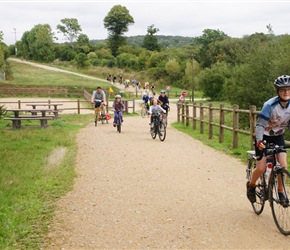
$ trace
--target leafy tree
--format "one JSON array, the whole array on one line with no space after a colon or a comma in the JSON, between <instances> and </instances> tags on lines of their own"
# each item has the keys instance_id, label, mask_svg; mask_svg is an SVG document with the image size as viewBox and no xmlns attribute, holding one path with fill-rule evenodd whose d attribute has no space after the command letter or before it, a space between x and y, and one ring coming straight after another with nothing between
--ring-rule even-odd
<instances>
[{"instance_id":1,"label":"leafy tree","mask_svg":"<svg viewBox=\"0 0 290 250\"><path fill-rule=\"evenodd\" d=\"M77 54L75 50L73 50L69 44L58 44L54 46L56 47L55 48L56 58L57 58L61 61L70 61L74 59Z\"/></svg>"},{"instance_id":2,"label":"leafy tree","mask_svg":"<svg viewBox=\"0 0 290 250\"><path fill-rule=\"evenodd\" d=\"M151 24L147 29L147 33L144 38L143 45L143 47L147 49L147 50L154 51L160 51L160 45L159 45L157 37L153 35L156 34L159 30L159 29L154 27L153 23L152 25Z\"/></svg>"},{"instance_id":3,"label":"leafy tree","mask_svg":"<svg viewBox=\"0 0 290 250\"><path fill-rule=\"evenodd\" d=\"M176 59L174 58L170 59L169 59L165 65L165 69L167 74L169 78L169 82L173 84L181 80L182 74L181 76L180 66Z\"/></svg>"},{"instance_id":4,"label":"leafy tree","mask_svg":"<svg viewBox=\"0 0 290 250\"><path fill-rule=\"evenodd\" d=\"M242 108L249 108L250 105L256 105L257 109L261 109L264 102L275 95L274 87L273 83L277 76L274 72L273 63L277 55L275 49L269 44L264 44L257 47L255 51L248 55L246 59L247 63L235 66L232 70L230 78L227 81L225 87L227 99L232 103L237 103Z\"/></svg>"},{"instance_id":5,"label":"leafy tree","mask_svg":"<svg viewBox=\"0 0 290 250\"><path fill-rule=\"evenodd\" d=\"M39 24L33 27L29 33L27 38L28 42L29 51L32 58L33 59L37 61L42 61L49 62L54 60L55 58L55 54L53 42L53 33L51 29L50 25L46 24L43 25Z\"/></svg>"},{"instance_id":6,"label":"leafy tree","mask_svg":"<svg viewBox=\"0 0 290 250\"><path fill-rule=\"evenodd\" d=\"M123 37L123 34L128 31L128 26L134 24L134 20L133 18L129 13L129 12L126 7L120 5L116 5L112 7L112 8L104 19L104 26L108 31L109 34L108 39L108 44L111 50L113 56L116 57L117 55L118 49L121 45L125 45L126 41L125 37Z\"/></svg>"},{"instance_id":7,"label":"leafy tree","mask_svg":"<svg viewBox=\"0 0 290 250\"><path fill-rule=\"evenodd\" d=\"M211 68L207 68L200 72L198 76L198 80L200 89L204 91L204 96L207 97L211 98L211 100L217 101L224 100L225 96L224 91L224 85L226 81L230 76L230 71L231 73L230 67L225 63L215 63Z\"/></svg>"},{"instance_id":8,"label":"leafy tree","mask_svg":"<svg viewBox=\"0 0 290 250\"><path fill-rule=\"evenodd\" d=\"M61 20L61 23L64 25L59 24L57 25L58 33L62 33L67 40L68 40L71 45L72 48L74 48L74 41L77 40L77 39L79 35L82 30L80 25L79 24L77 19L75 18L65 18Z\"/></svg>"},{"instance_id":9,"label":"leafy tree","mask_svg":"<svg viewBox=\"0 0 290 250\"><path fill-rule=\"evenodd\" d=\"M203 68L208 67L212 64L212 55L210 51L210 46L214 44L215 42L225 40L223 39L229 38L225 33L219 30L207 29L203 30L203 35L198 37L194 38L194 43L199 46L200 46L200 50L198 54L196 56L197 60L201 65Z\"/></svg>"},{"instance_id":10,"label":"leafy tree","mask_svg":"<svg viewBox=\"0 0 290 250\"><path fill-rule=\"evenodd\" d=\"M85 68L89 66L90 64L90 62L86 54L82 53L78 53L80 54L77 54L74 60L76 61L77 67L81 68Z\"/></svg>"}]
</instances>

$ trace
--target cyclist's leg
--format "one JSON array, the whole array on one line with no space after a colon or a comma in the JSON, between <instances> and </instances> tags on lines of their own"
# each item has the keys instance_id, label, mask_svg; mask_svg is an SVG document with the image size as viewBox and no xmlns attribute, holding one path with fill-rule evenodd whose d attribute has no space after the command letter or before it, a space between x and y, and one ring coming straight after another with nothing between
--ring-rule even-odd
<instances>
[{"instance_id":1,"label":"cyclist's leg","mask_svg":"<svg viewBox=\"0 0 290 250\"><path fill-rule=\"evenodd\" d=\"M258 161L257 159L256 168L253 170L251 179L250 184L251 186L255 186L257 180L260 176L260 175L264 173L266 166L266 157L263 157L262 159Z\"/></svg>"},{"instance_id":2,"label":"cyclist's leg","mask_svg":"<svg viewBox=\"0 0 290 250\"><path fill-rule=\"evenodd\" d=\"M280 165L286 169L287 169L287 156L286 152L280 152L278 155L278 157ZM279 175L278 178L278 191L281 192L279 191L283 192L284 190L284 188L282 184L281 175Z\"/></svg>"},{"instance_id":3,"label":"cyclist's leg","mask_svg":"<svg viewBox=\"0 0 290 250\"><path fill-rule=\"evenodd\" d=\"M122 124L124 122L122 112L121 110L119 114L120 116Z\"/></svg>"},{"instance_id":4,"label":"cyclist's leg","mask_svg":"<svg viewBox=\"0 0 290 250\"><path fill-rule=\"evenodd\" d=\"M118 115L116 111L114 111L114 117L113 126L115 127L117 123L117 117Z\"/></svg>"}]
</instances>

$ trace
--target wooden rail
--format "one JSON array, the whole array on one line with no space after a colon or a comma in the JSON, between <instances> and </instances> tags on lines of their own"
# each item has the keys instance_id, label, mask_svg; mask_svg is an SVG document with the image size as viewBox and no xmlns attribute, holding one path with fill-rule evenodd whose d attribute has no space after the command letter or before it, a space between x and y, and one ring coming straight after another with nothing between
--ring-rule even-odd
<instances>
[{"instance_id":1,"label":"wooden rail","mask_svg":"<svg viewBox=\"0 0 290 250\"><path fill-rule=\"evenodd\" d=\"M238 135L241 134L250 135L250 148L253 149L253 144L255 137L255 132L256 116L260 113L256 110L256 106L250 106L249 110L239 109L239 105L235 105L231 108L227 108L222 104L218 107L213 107L212 104L206 105L202 103L197 104L195 103L192 104L185 103L177 105L177 121L189 126L192 120L192 129L196 130L198 122L199 124L200 133L204 135L205 128L205 124L208 124L208 129L209 139L213 139L213 131L214 127L219 127L219 141L220 143L224 142L224 130L232 131L232 137L233 139L232 144L233 148L238 148ZM240 128L239 117L240 114L249 114L249 129L247 130ZM231 125L226 124L225 117L225 112L231 112L232 114ZM218 120L218 122L214 122L214 120Z\"/></svg>"}]
</instances>

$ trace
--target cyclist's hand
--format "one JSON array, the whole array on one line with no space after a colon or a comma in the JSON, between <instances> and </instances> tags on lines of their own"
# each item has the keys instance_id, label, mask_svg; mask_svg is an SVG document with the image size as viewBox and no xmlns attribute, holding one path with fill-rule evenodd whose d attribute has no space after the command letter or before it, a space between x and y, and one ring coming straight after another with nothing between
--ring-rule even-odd
<instances>
[{"instance_id":1,"label":"cyclist's hand","mask_svg":"<svg viewBox=\"0 0 290 250\"><path fill-rule=\"evenodd\" d=\"M266 143L259 140L258 142L257 140L256 146L260 149L258 150L262 150L266 148L265 144L263 143Z\"/></svg>"},{"instance_id":2,"label":"cyclist's hand","mask_svg":"<svg viewBox=\"0 0 290 250\"><path fill-rule=\"evenodd\" d=\"M91 101L91 104L94 104L96 102Z\"/></svg>"}]
</instances>

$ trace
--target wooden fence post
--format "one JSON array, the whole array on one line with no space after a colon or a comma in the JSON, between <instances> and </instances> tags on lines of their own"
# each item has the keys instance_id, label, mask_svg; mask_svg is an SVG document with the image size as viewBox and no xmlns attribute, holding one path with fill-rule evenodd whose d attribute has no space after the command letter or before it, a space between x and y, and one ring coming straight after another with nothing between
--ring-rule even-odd
<instances>
[{"instance_id":1,"label":"wooden fence post","mask_svg":"<svg viewBox=\"0 0 290 250\"><path fill-rule=\"evenodd\" d=\"M181 116L182 120L182 124L184 124L185 120L184 113L185 115L184 108L185 110L185 105L186 104L182 103L182 118Z\"/></svg>"},{"instance_id":2,"label":"wooden fence post","mask_svg":"<svg viewBox=\"0 0 290 250\"><path fill-rule=\"evenodd\" d=\"M133 113L135 113L135 98L133 98Z\"/></svg>"},{"instance_id":3,"label":"wooden fence post","mask_svg":"<svg viewBox=\"0 0 290 250\"><path fill-rule=\"evenodd\" d=\"M189 107L187 102L185 108L186 106L186 126L189 126Z\"/></svg>"},{"instance_id":4,"label":"wooden fence post","mask_svg":"<svg viewBox=\"0 0 290 250\"><path fill-rule=\"evenodd\" d=\"M255 133L256 117L256 113L255 115L256 110L256 106L252 105L250 107L250 144L251 142L250 147L252 149L254 149L254 145L253 144L255 140Z\"/></svg>"},{"instance_id":5,"label":"wooden fence post","mask_svg":"<svg viewBox=\"0 0 290 250\"><path fill-rule=\"evenodd\" d=\"M224 104L220 104L220 116L219 131L219 142L222 143L224 142L224 127L223 129L224 121L224 112L223 107L224 109Z\"/></svg>"},{"instance_id":6,"label":"wooden fence post","mask_svg":"<svg viewBox=\"0 0 290 250\"><path fill-rule=\"evenodd\" d=\"M192 124L194 131L196 128L196 119L197 121L196 112L196 104L194 101L193 106L193 124Z\"/></svg>"},{"instance_id":7,"label":"wooden fence post","mask_svg":"<svg viewBox=\"0 0 290 250\"><path fill-rule=\"evenodd\" d=\"M21 102L22 101L18 100L18 109L21 109Z\"/></svg>"},{"instance_id":8,"label":"wooden fence post","mask_svg":"<svg viewBox=\"0 0 290 250\"><path fill-rule=\"evenodd\" d=\"M212 125L213 121L213 113L212 104L209 104L209 139L213 139L213 123Z\"/></svg>"},{"instance_id":9,"label":"wooden fence post","mask_svg":"<svg viewBox=\"0 0 290 250\"><path fill-rule=\"evenodd\" d=\"M179 124L180 120L180 105L181 104L177 103L177 121Z\"/></svg>"},{"instance_id":10,"label":"wooden fence post","mask_svg":"<svg viewBox=\"0 0 290 250\"><path fill-rule=\"evenodd\" d=\"M200 103L200 134L203 134L204 132L204 121L203 123L204 116L203 107L203 103Z\"/></svg>"},{"instance_id":11,"label":"wooden fence post","mask_svg":"<svg viewBox=\"0 0 290 250\"><path fill-rule=\"evenodd\" d=\"M80 100L78 98L77 102L77 106L78 114L80 114Z\"/></svg>"},{"instance_id":12,"label":"wooden fence post","mask_svg":"<svg viewBox=\"0 0 290 250\"><path fill-rule=\"evenodd\" d=\"M239 116L237 111L236 111L239 107L238 105L234 105L233 108L233 149L239 148L238 147L238 133L237 131L239 123Z\"/></svg>"}]
</instances>

